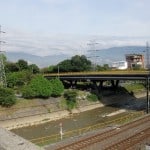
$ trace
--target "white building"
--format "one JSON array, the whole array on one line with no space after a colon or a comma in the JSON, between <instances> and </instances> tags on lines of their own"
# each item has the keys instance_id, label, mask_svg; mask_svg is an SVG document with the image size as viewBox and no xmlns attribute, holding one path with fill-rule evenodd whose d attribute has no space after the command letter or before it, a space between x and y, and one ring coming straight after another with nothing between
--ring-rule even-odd
<instances>
[{"instance_id":1,"label":"white building","mask_svg":"<svg viewBox=\"0 0 150 150\"><path fill-rule=\"evenodd\" d=\"M112 69L124 70L128 68L128 65L126 61L120 61L116 62L113 62L112 65Z\"/></svg>"}]
</instances>

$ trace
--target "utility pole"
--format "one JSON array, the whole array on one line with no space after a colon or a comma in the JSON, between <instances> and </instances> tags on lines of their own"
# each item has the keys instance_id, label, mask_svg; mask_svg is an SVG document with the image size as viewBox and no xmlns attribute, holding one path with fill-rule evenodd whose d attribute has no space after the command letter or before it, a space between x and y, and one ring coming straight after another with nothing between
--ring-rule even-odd
<instances>
[{"instance_id":1,"label":"utility pole","mask_svg":"<svg viewBox=\"0 0 150 150\"><path fill-rule=\"evenodd\" d=\"M94 51L94 56L89 56L91 57L89 58L94 57L94 70L96 70L97 58L99 56L96 56L96 51L97 51L95 47L97 47L95 46L100 43L95 42L95 40L91 40L90 43L86 44L89 45L91 48L92 49L88 51Z\"/></svg>"},{"instance_id":2,"label":"utility pole","mask_svg":"<svg viewBox=\"0 0 150 150\"><path fill-rule=\"evenodd\" d=\"M1 50L1 46L3 46L1 44L4 43L5 43L5 42L1 40L1 34L4 33L6 33L1 30L1 26L0 24L0 86L4 87L5 89L7 86L6 77L5 73L4 62L4 53L3 55L4 51Z\"/></svg>"},{"instance_id":3,"label":"utility pole","mask_svg":"<svg viewBox=\"0 0 150 150\"><path fill-rule=\"evenodd\" d=\"M147 69L150 69L150 62L149 58L150 60L149 55L149 44L150 43L146 42L146 51L147 63L146 62L147 66L146 65Z\"/></svg>"},{"instance_id":4,"label":"utility pole","mask_svg":"<svg viewBox=\"0 0 150 150\"><path fill-rule=\"evenodd\" d=\"M150 105L149 94L149 83L150 85L149 80L149 75L148 73L147 82L147 108L146 112L149 113L150 109ZM147 63L147 69L149 70L150 69L150 65L149 54L149 44L147 41L146 45L146 49Z\"/></svg>"}]
</instances>

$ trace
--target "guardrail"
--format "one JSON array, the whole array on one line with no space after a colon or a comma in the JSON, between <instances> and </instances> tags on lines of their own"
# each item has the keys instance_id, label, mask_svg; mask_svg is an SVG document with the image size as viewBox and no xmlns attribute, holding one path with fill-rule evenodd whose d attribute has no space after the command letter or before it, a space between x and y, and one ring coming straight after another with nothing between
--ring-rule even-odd
<instances>
[{"instance_id":1,"label":"guardrail","mask_svg":"<svg viewBox=\"0 0 150 150\"><path fill-rule=\"evenodd\" d=\"M135 112L124 116L110 121L108 121L101 123L91 126L88 126L84 128L68 131L63 133L63 139L66 139L67 138L81 135L90 131L93 131L98 129L103 128L109 125L118 124L123 124L128 122L138 117L143 115L145 113L142 111L138 111L140 112ZM39 138L29 140L31 141L31 142L41 146L56 142L61 141L61 135L59 134L53 134L55 135L46 136Z\"/></svg>"}]
</instances>

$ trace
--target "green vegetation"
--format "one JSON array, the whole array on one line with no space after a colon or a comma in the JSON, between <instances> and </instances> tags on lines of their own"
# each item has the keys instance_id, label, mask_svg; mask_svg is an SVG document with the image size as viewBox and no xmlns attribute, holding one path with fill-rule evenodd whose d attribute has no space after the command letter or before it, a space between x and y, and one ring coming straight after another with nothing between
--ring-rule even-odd
<instances>
[{"instance_id":1,"label":"green vegetation","mask_svg":"<svg viewBox=\"0 0 150 150\"><path fill-rule=\"evenodd\" d=\"M77 94L76 90L69 90L65 92L64 95L64 96L66 100L67 107L69 111L77 106L77 101L76 100Z\"/></svg>"},{"instance_id":2,"label":"green vegetation","mask_svg":"<svg viewBox=\"0 0 150 150\"><path fill-rule=\"evenodd\" d=\"M87 99L90 101L94 102L98 101L98 99L97 95L93 94L89 94L91 95L87 95Z\"/></svg>"},{"instance_id":3,"label":"green vegetation","mask_svg":"<svg viewBox=\"0 0 150 150\"><path fill-rule=\"evenodd\" d=\"M133 84L128 84L124 85L124 87L129 93L132 92L137 92L137 91L145 89L145 88L144 84L140 83L131 83Z\"/></svg>"},{"instance_id":4,"label":"green vegetation","mask_svg":"<svg viewBox=\"0 0 150 150\"><path fill-rule=\"evenodd\" d=\"M110 70L109 65L107 64L102 65L104 66L96 65L98 66L93 65L91 61L87 59L85 55L79 56L80 55L76 55L71 58L72 59L67 59L61 62L56 65L53 65L45 68L39 69L37 65L33 64L29 65L28 62L22 59L18 60L16 63L10 62L9 63L4 55L3 58L5 66L5 67L7 83L7 87L11 88L12 90L24 98L30 99L37 98L47 98L51 96L54 97L59 97L63 94L64 90L64 85L69 88L70 84L67 80L63 86L63 83L58 78L50 80L50 81L43 77L41 73L55 73L59 71L60 73L63 72L85 72L93 70L93 69L97 71L105 71ZM83 96L83 99L85 99L85 97L90 101L96 101L100 99L101 97L99 91L92 86L92 83L87 81L87 83L83 82L78 83L75 88L82 90L90 89L91 93L89 96L88 94ZM77 104L76 99L77 95L77 91L72 90L68 90L63 95L66 101L66 103L68 110L70 110L75 107L76 107ZM125 87L127 91L132 92L144 89L144 85L142 84L126 84ZM5 106L9 105L6 101L6 105L1 103L1 105ZM13 100L11 105L12 105L16 102L13 102ZM82 96L79 95L79 97L82 97ZM10 93L12 92L7 92Z\"/></svg>"},{"instance_id":5,"label":"green vegetation","mask_svg":"<svg viewBox=\"0 0 150 150\"><path fill-rule=\"evenodd\" d=\"M52 92L51 96L56 97L62 96L61 95L64 91L64 86L62 82L57 78L55 79L50 80L50 82L52 86Z\"/></svg>"},{"instance_id":6,"label":"green vegetation","mask_svg":"<svg viewBox=\"0 0 150 150\"><path fill-rule=\"evenodd\" d=\"M104 71L111 70L111 69L108 64L104 64L103 66L97 65L96 68L97 71Z\"/></svg>"},{"instance_id":7,"label":"green vegetation","mask_svg":"<svg viewBox=\"0 0 150 150\"><path fill-rule=\"evenodd\" d=\"M28 71L23 70L25 71L14 72L7 74L7 83L8 87L12 88L17 87L18 87L22 86L26 84L31 80L32 76L32 74Z\"/></svg>"},{"instance_id":8,"label":"green vegetation","mask_svg":"<svg viewBox=\"0 0 150 150\"><path fill-rule=\"evenodd\" d=\"M50 82L41 75L38 75L32 79L29 84L24 87L23 92L22 90L23 97L28 98L37 98L35 97L43 98L47 98L51 96L52 91L52 87Z\"/></svg>"},{"instance_id":9,"label":"green vegetation","mask_svg":"<svg viewBox=\"0 0 150 150\"><path fill-rule=\"evenodd\" d=\"M0 105L7 107L9 107L16 103L16 98L14 93L12 89L6 88L0 88Z\"/></svg>"}]
</instances>

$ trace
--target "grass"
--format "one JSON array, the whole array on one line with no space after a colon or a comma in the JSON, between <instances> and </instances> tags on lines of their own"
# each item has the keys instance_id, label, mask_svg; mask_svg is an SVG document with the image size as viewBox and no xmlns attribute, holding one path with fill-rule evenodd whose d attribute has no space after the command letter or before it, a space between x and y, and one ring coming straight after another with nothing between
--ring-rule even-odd
<instances>
[{"instance_id":1,"label":"grass","mask_svg":"<svg viewBox=\"0 0 150 150\"><path fill-rule=\"evenodd\" d=\"M145 88L143 84L139 83L133 83L135 84L131 83L133 84L128 84L123 87L129 92L137 92L141 90L144 90Z\"/></svg>"}]
</instances>

